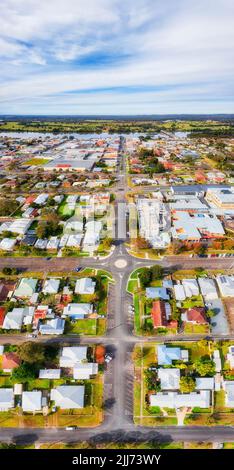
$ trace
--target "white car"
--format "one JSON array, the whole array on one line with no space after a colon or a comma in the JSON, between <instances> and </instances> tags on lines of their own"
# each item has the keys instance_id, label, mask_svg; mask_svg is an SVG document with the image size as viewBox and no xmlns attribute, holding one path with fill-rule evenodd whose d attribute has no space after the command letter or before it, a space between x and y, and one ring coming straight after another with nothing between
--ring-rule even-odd
<instances>
[{"instance_id":1,"label":"white car","mask_svg":"<svg viewBox=\"0 0 234 470\"><path fill-rule=\"evenodd\" d=\"M113 358L114 357L110 354L106 354L105 357L105 362L107 363L111 362L111 361Z\"/></svg>"}]
</instances>

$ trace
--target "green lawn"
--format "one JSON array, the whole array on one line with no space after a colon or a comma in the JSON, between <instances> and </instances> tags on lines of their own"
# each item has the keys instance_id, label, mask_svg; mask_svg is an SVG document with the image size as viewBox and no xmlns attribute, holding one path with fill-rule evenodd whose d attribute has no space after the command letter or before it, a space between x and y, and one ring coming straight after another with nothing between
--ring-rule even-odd
<instances>
[{"instance_id":1,"label":"green lawn","mask_svg":"<svg viewBox=\"0 0 234 470\"><path fill-rule=\"evenodd\" d=\"M50 161L49 159L41 158L31 158L31 159L25 162L25 165L42 166L43 166L49 162Z\"/></svg>"},{"instance_id":2,"label":"green lawn","mask_svg":"<svg viewBox=\"0 0 234 470\"><path fill-rule=\"evenodd\" d=\"M68 324L66 334L70 334L89 335L96 335L97 331L97 320L95 319L79 319L74 322L75 323L70 323Z\"/></svg>"}]
</instances>

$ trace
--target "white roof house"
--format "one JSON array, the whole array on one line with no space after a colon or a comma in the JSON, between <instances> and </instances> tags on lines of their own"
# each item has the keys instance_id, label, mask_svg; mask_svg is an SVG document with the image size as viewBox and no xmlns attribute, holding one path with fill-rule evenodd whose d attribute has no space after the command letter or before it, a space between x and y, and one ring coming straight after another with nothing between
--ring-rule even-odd
<instances>
[{"instance_id":1,"label":"white roof house","mask_svg":"<svg viewBox=\"0 0 234 470\"><path fill-rule=\"evenodd\" d=\"M24 412L32 412L41 411L42 405L42 392L40 391L24 391L22 394L22 408Z\"/></svg>"},{"instance_id":2,"label":"white roof house","mask_svg":"<svg viewBox=\"0 0 234 470\"><path fill-rule=\"evenodd\" d=\"M87 357L87 347L85 346L77 346L73 347L63 347L60 358L60 367L65 367L72 368L76 366L74 365L79 365L84 361L86 361Z\"/></svg>"},{"instance_id":3,"label":"white roof house","mask_svg":"<svg viewBox=\"0 0 234 470\"><path fill-rule=\"evenodd\" d=\"M214 280L209 278L204 278L200 277L199 279L198 277L198 283L200 287L201 292L203 296L206 300L211 300L216 299L218 298L218 294Z\"/></svg>"},{"instance_id":4,"label":"white roof house","mask_svg":"<svg viewBox=\"0 0 234 470\"><path fill-rule=\"evenodd\" d=\"M24 308L14 308L11 312L7 312L4 319L2 328L5 329L20 330L23 324L24 315Z\"/></svg>"},{"instance_id":5,"label":"white roof house","mask_svg":"<svg viewBox=\"0 0 234 470\"><path fill-rule=\"evenodd\" d=\"M139 198L137 202L137 206L139 225L139 232L141 237L146 239L150 244L154 248L166 248L170 243L170 234L171 222L170 211L167 205L160 201L156 199Z\"/></svg>"},{"instance_id":6,"label":"white roof house","mask_svg":"<svg viewBox=\"0 0 234 470\"><path fill-rule=\"evenodd\" d=\"M80 385L79 386L67 385L62 385L52 390L51 391L51 400L55 402L55 406L59 407L62 409L76 409L83 408L84 406L84 399L85 387Z\"/></svg>"},{"instance_id":7,"label":"white roof house","mask_svg":"<svg viewBox=\"0 0 234 470\"><path fill-rule=\"evenodd\" d=\"M187 298L189 298L193 296L198 296L200 291L199 292L199 287L196 279L183 279L182 281L182 285L183 285L186 297Z\"/></svg>"},{"instance_id":8,"label":"white roof house","mask_svg":"<svg viewBox=\"0 0 234 470\"><path fill-rule=\"evenodd\" d=\"M234 408L234 381L224 381L223 383L223 387L225 391L225 405L228 407Z\"/></svg>"},{"instance_id":9,"label":"white roof house","mask_svg":"<svg viewBox=\"0 0 234 470\"><path fill-rule=\"evenodd\" d=\"M160 298L161 299L165 300L169 300L169 294L167 293L167 289L163 287L147 287L146 290L146 297L152 299Z\"/></svg>"},{"instance_id":10,"label":"white roof house","mask_svg":"<svg viewBox=\"0 0 234 470\"><path fill-rule=\"evenodd\" d=\"M214 390L214 378L212 377L200 377L196 378L196 390Z\"/></svg>"},{"instance_id":11,"label":"white roof house","mask_svg":"<svg viewBox=\"0 0 234 470\"><path fill-rule=\"evenodd\" d=\"M48 239L37 239L37 240L34 246L39 249L43 250L46 249L48 241Z\"/></svg>"},{"instance_id":12,"label":"white roof house","mask_svg":"<svg viewBox=\"0 0 234 470\"><path fill-rule=\"evenodd\" d=\"M65 306L63 311L63 315L68 316L73 319L84 319L85 317L93 312L93 305L90 303L71 303L66 306Z\"/></svg>"},{"instance_id":13,"label":"white roof house","mask_svg":"<svg viewBox=\"0 0 234 470\"><path fill-rule=\"evenodd\" d=\"M45 324L41 324L39 330L42 335L58 335L63 334L65 325L65 320L59 317L52 319L47 321Z\"/></svg>"},{"instance_id":14,"label":"white roof house","mask_svg":"<svg viewBox=\"0 0 234 470\"><path fill-rule=\"evenodd\" d=\"M32 221L28 219L20 218L22 219L17 219L12 222L9 226L7 230L11 231L12 233L16 233L20 235L24 235L27 231L32 223Z\"/></svg>"},{"instance_id":15,"label":"white roof house","mask_svg":"<svg viewBox=\"0 0 234 470\"><path fill-rule=\"evenodd\" d=\"M98 372L98 364L96 363L79 363L81 364L76 364L73 369L73 375L74 379L79 380L90 379L90 377L97 374Z\"/></svg>"},{"instance_id":16,"label":"white roof house","mask_svg":"<svg viewBox=\"0 0 234 470\"><path fill-rule=\"evenodd\" d=\"M216 281L218 285L220 292L223 297L234 297L234 278L233 276L229 276L223 275L222 276L218 276L216 277Z\"/></svg>"},{"instance_id":17,"label":"white roof house","mask_svg":"<svg viewBox=\"0 0 234 470\"><path fill-rule=\"evenodd\" d=\"M59 379L61 375L61 369L41 369L39 372L39 379Z\"/></svg>"},{"instance_id":18,"label":"white roof house","mask_svg":"<svg viewBox=\"0 0 234 470\"><path fill-rule=\"evenodd\" d=\"M51 237L48 241L46 248L48 250L57 250L59 246L59 241L60 241L58 237L56 236L52 236L54 237Z\"/></svg>"},{"instance_id":19,"label":"white roof house","mask_svg":"<svg viewBox=\"0 0 234 470\"><path fill-rule=\"evenodd\" d=\"M187 298L186 297L183 285L181 284L176 284L174 285L174 289L175 299L178 301L183 301Z\"/></svg>"},{"instance_id":20,"label":"white roof house","mask_svg":"<svg viewBox=\"0 0 234 470\"><path fill-rule=\"evenodd\" d=\"M14 296L19 297L30 297L35 293L37 284L37 280L32 278L22 278L19 284L14 293Z\"/></svg>"},{"instance_id":21,"label":"white roof house","mask_svg":"<svg viewBox=\"0 0 234 470\"><path fill-rule=\"evenodd\" d=\"M81 243L83 236L82 234L71 234L70 236L69 234L66 244L67 247L78 247L82 244Z\"/></svg>"},{"instance_id":22,"label":"white roof house","mask_svg":"<svg viewBox=\"0 0 234 470\"><path fill-rule=\"evenodd\" d=\"M234 369L234 346L229 346L227 356L227 360L229 363L231 369Z\"/></svg>"},{"instance_id":23,"label":"white roof house","mask_svg":"<svg viewBox=\"0 0 234 470\"><path fill-rule=\"evenodd\" d=\"M39 195L34 201L34 203L38 205L42 205L46 203L44 202L46 202L48 198L48 194L43 193Z\"/></svg>"},{"instance_id":24,"label":"white roof house","mask_svg":"<svg viewBox=\"0 0 234 470\"><path fill-rule=\"evenodd\" d=\"M60 281L59 279L51 278L45 281L42 292L45 294L55 294L57 293L59 289Z\"/></svg>"},{"instance_id":25,"label":"white roof house","mask_svg":"<svg viewBox=\"0 0 234 470\"><path fill-rule=\"evenodd\" d=\"M3 238L0 243L0 249L6 251L12 251L16 243L16 240L11 238Z\"/></svg>"},{"instance_id":26,"label":"white roof house","mask_svg":"<svg viewBox=\"0 0 234 470\"><path fill-rule=\"evenodd\" d=\"M163 408L163 407L170 408L193 407L206 408L210 407L210 390L203 390L196 392L192 392L188 394L182 394L175 392L160 392L156 394L150 396L150 406L155 406Z\"/></svg>"},{"instance_id":27,"label":"white roof house","mask_svg":"<svg viewBox=\"0 0 234 470\"><path fill-rule=\"evenodd\" d=\"M91 279L93 278L87 277L86 278L82 278L77 280L76 282L75 289L75 293L79 294L83 294L87 295L90 294L90 295L94 294L95 290L96 282Z\"/></svg>"},{"instance_id":28,"label":"white roof house","mask_svg":"<svg viewBox=\"0 0 234 470\"><path fill-rule=\"evenodd\" d=\"M164 345L159 345L155 348L157 348L157 361L159 365L172 365L172 362L175 360L179 361L188 362L189 357L188 356L188 350L184 350L178 347L167 347L167 346L163 344Z\"/></svg>"},{"instance_id":29,"label":"white roof house","mask_svg":"<svg viewBox=\"0 0 234 470\"><path fill-rule=\"evenodd\" d=\"M222 368L222 366L220 354L219 350L214 350L213 355L213 360L215 364L215 371L217 372L221 372Z\"/></svg>"},{"instance_id":30,"label":"white roof house","mask_svg":"<svg viewBox=\"0 0 234 470\"><path fill-rule=\"evenodd\" d=\"M158 370L158 377L160 380L161 386L161 390L177 390L179 389L180 379L180 369L176 368L161 368L159 369Z\"/></svg>"},{"instance_id":31,"label":"white roof house","mask_svg":"<svg viewBox=\"0 0 234 470\"><path fill-rule=\"evenodd\" d=\"M65 231L68 232L72 231L82 233L83 231L83 221L75 220L71 220L67 222L65 226Z\"/></svg>"},{"instance_id":32,"label":"white roof house","mask_svg":"<svg viewBox=\"0 0 234 470\"><path fill-rule=\"evenodd\" d=\"M0 411L8 411L9 409L14 408L14 393L13 388L0 388Z\"/></svg>"}]
</instances>

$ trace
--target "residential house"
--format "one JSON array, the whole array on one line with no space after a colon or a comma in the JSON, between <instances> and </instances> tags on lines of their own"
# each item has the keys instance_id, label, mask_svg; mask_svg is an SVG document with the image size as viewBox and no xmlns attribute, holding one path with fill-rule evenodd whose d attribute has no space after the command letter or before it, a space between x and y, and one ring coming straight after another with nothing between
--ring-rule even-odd
<instances>
[{"instance_id":1,"label":"residential house","mask_svg":"<svg viewBox=\"0 0 234 470\"><path fill-rule=\"evenodd\" d=\"M228 347L227 360L229 363L230 368L233 369L234 369L234 345L233 347L232 345Z\"/></svg>"},{"instance_id":2,"label":"residential house","mask_svg":"<svg viewBox=\"0 0 234 470\"><path fill-rule=\"evenodd\" d=\"M41 324L39 328L39 332L43 335L59 335L63 334L65 326L65 320L59 317L56 317L56 318L49 320L44 324Z\"/></svg>"},{"instance_id":3,"label":"residential house","mask_svg":"<svg viewBox=\"0 0 234 470\"><path fill-rule=\"evenodd\" d=\"M77 409L84 408L84 403L85 387L81 385L62 385L58 387L51 390L51 394L50 396L52 401L54 401L54 405L62 409Z\"/></svg>"},{"instance_id":4,"label":"residential house","mask_svg":"<svg viewBox=\"0 0 234 470\"><path fill-rule=\"evenodd\" d=\"M161 390L179 390L180 386L180 369L176 368L161 368L159 369L158 370L158 379L160 379Z\"/></svg>"},{"instance_id":5,"label":"residential house","mask_svg":"<svg viewBox=\"0 0 234 470\"><path fill-rule=\"evenodd\" d=\"M67 316L75 320L79 319L83 319L92 313L93 313L93 305L90 303L69 303L68 305L64 307L63 314L63 316Z\"/></svg>"},{"instance_id":6,"label":"residential house","mask_svg":"<svg viewBox=\"0 0 234 470\"><path fill-rule=\"evenodd\" d=\"M234 381L224 381L223 384L223 388L225 391L225 404L227 407L234 408Z\"/></svg>"},{"instance_id":7,"label":"residential house","mask_svg":"<svg viewBox=\"0 0 234 470\"><path fill-rule=\"evenodd\" d=\"M61 369L41 369L39 372L39 379L44 379L55 380L60 379L61 375Z\"/></svg>"},{"instance_id":8,"label":"residential house","mask_svg":"<svg viewBox=\"0 0 234 470\"><path fill-rule=\"evenodd\" d=\"M24 412L32 412L32 413L36 412L41 411L42 407L42 392L40 391L23 391L22 396L22 408Z\"/></svg>"},{"instance_id":9,"label":"residential house","mask_svg":"<svg viewBox=\"0 0 234 470\"><path fill-rule=\"evenodd\" d=\"M198 282L201 292L203 296L206 301L216 299L218 298L218 294L215 283L213 279L204 277L205 278L202 277L198 278Z\"/></svg>"},{"instance_id":10,"label":"residential house","mask_svg":"<svg viewBox=\"0 0 234 470\"><path fill-rule=\"evenodd\" d=\"M87 347L85 346L77 346L73 347L63 347L60 358L60 367L73 368L78 364L79 364L87 360Z\"/></svg>"},{"instance_id":11,"label":"residential house","mask_svg":"<svg viewBox=\"0 0 234 470\"><path fill-rule=\"evenodd\" d=\"M13 408L14 408L14 397L13 388L0 388L0 411L2 412L6 411L5 412Z\"/></svg>"},{"instance_id":12,"label":"residential house","mask_svg":"<svg viewBox=\"0 0 234 470\"><path fill-rule=\"evenodd\" d=\"M73 375L74 379L79 380L91 379L90 378L90 377L97 374L98 372L98 364L96 363L79 363L81 364L76 364L73 369Z\"/></svg>"},{"instance_id":13,"label":"residential house","mask_svg":"<svg viewBox=\"0 0 234 470\"><path fill-rule=\"evenodd\" d=\"M76 282L75 289L75 293L83 295L90 295L94 294L95 290L96 282L91 279L93 278L89 277L85 277L87 278L82 278L77 280Z\"/></svg>"},{"instance_id":14,"label":"residential house","mask_svg":"<svg viewBox=\"0 0 234 470\"><path fill-rule=\"evenodd\" d=\"M156 394L152 394L150 397L150 406L154 406L162 408L176 408L187 407L192 408L196 407L203 408L209 408L211 403L211 396L209 390L200 390L202 391L192 392L188 394L183 394L172 391L170 392L160 392Z\"/></svg>"},{"instance_id":15,"label":"residential house","mask_svg":"<svg viewBox=\"0 0 234 470\"><path fill-rule=\"evenodd\" d=\"M196 378L196 390L208 390L213 391L214 389L214 378L212 377L200 377Z\"/></svg>"},{"instance_id":16,"label":"residential house","mask_svg":"<svg viewBox=\"0 0 234 470\"><path fill-rule=\"evenodd\" d=\"M177 328L178 324L176 320L172 320L170 319L171 315L171 308L170 304L159 300L155 301L153 301L152 309L151 311L151 315L153 323L154 328L164 327L171 328Z\"/></svg>"},{"instance_id":17,"label":"residential house","mask_svg":"<svg viewBox=\"0 0 234 470\"><path fill-rule=\"evenodd\" d=\"M189 357L188 352L188 350L185 350L178 347L169 347L164 344L156 346L157 356L157 361L159 365L172 365L173 361L177 361L188 362Z\"/></svg>"},{"instance_id":18,"label":"residential house","mask_svg":"<svg viewBox=\"0 0 234 470\"><path fill-rule=\"evenodd\" d=\"M59 289L60 281L59 279L51 278L45 281L42 292L44 293L42 294L57 294L57 293Z\"/></svg>"},{"instance_id":19,"label":"residential house","mask_svg":"<svg viewBox=\"0 0 234 470\"><path fill-rule=\"evenodd\" d=\"M16 240L12 238L3 238L0 243L0 249L4 251L12 251L16 243Z\"/></svg>"},{"instance_id":20,"label":"residential house","mask_svg":"<svg viewBox=\"0 0 234 470\"><path fill-rule=\"evenodd\" d=\"M35 308L33 307L24 307L20 308L15 308L11 311L7 312L4 319L2 327L4 329L20 330L24 323L24 325L28 325L32 323Z\"/></svg>"},{"instance_id":21,"label":"residential house","mask_svg":"<svg viewBox=\"0 0 234 470\"><path fill-rule=\"evenodd\" d=\"M208 324L208 323L205 312L205 308L203 307L193 307L188 309L181 315L181 317L182 321L187 323L198 324Z\"/></svg>"},{"instance_id":22,"label":"residential house","mask_svg":"<svg viewBox=\"0 0 234 470\"><path fill-rule=\"evenodd\" d=\"M162 287L147 287L146 290L146 297L150 299L154 299L159 298L165 300L169 300L170 298L166 288Z\"/></svg>"},{"instance_id":23,"label":"residential house","mask_svg":"<svg viewBox=\"0 0 234 470\"><path fill-rule=\"evenodd\" d=\"M221 275L223 276L218 276L216 277L216 281L218 285L219 289L220 292L222 297L234 297L234 278L233 276Z\"/></svg>"},{"instance_id":24,"label":"residential house","mask_svg":"<svg viewBox=\"0 0 234 470\"><path fill-rule=\"evenodd\" d=\"M18 367L20 365L21 361L18 355L14 352L7 352L3 354L2 361L2 366L3 372L7 373L11 373L13 369Z\"/></svg>"},{"instance_id":25,"label":"residential house","mask_svg":"<svg viewBox=\"0 0 234 470\"><path fill-rule=\"evenodd\" d=\"M193 279L183 279L182 282L183 287L185 292L186 298L190 298L194 296L198 296L200 292L197 280L192 278Z\"/></svg>"},{"instance_id":26,"label":"residential house","mask_svg":"<svg viewBox=\"0 0 234 470\"><path fill-rule=\"evenodd\" d=\"M26 297L31 297L36 290L38 280L31 278L22 278L20 281L20 282L14 293L14 296L17 297L23 298Z\"/></svg>"},{"instance_id":27,"label":"residential house","mask_svg":"<svg viewBox=\"0 0 234 470\"><path fill-rule=\"evenodd\" d=\"M178 301L184 301L186 298L186 296L183 285L181 284L176 284L174 285L174 289L175 299Z\"/></svg>"}]
</instances>

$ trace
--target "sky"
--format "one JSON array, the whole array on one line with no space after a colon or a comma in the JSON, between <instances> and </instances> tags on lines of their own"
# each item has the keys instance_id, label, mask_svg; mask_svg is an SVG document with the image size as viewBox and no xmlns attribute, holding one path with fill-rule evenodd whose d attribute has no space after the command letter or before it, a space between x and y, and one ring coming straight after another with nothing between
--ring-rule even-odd
<instances>
[{"instance_id":1,"label":"sky","mask_svg":"<svg viewBox=\"0 0 234 470\"><path fill-rule=\"evenodd\" d=\"M233 26L234 12L234 0L1 0L0 19L0 114L115 115L152 114L234 113L233 81L234 69L234 30Z\"/></svg>"}]
</instances>

